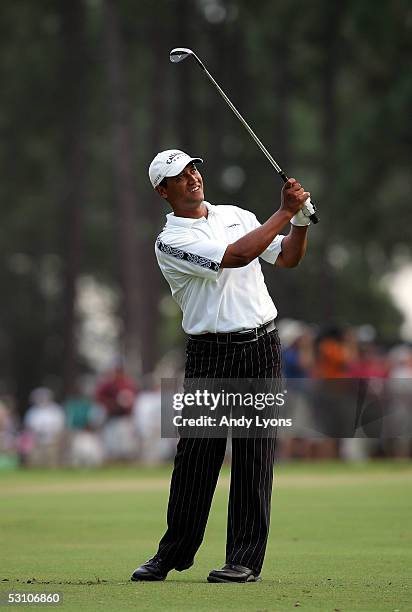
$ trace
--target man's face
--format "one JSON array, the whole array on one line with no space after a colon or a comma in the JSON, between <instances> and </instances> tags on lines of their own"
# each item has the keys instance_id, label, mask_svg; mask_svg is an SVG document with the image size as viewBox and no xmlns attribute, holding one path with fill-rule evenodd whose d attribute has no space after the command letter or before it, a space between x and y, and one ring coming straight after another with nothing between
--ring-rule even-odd
<instances>
[{"instance_id":1,"label":"man's face","mask_svg":"<svg viewBox=\"0 0 412 612\"><path fill-rule=\"evenodd\" d=\"M174 177L168 177L166 187L160 186L156 189L162 197L168 200L172 207L192 207L197 206L202 203L204 199L203 184L202 176L197 169L194 163L189 163L180 174Z\"/></svg>"}]
</instances>

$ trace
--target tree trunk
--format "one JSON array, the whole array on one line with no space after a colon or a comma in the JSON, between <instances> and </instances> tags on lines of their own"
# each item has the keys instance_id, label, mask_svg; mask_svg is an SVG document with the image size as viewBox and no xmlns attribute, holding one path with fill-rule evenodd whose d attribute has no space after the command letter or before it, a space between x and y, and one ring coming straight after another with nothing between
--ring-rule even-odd
<instances>
[{"instance_id":1,"label":"tree trunk","mask_svg":"<svg viewBox=\"0 0 412 612\"><path fill-rule=\"evenodd\" d=\"M87 98L86 88L87 78L87 52L84 28L85 16L83 0L66 0L59 4L61 19L62 43L62 55L60 71L61 95L63 118L62 160L64 165L63 188L61 199L64 222L63 249L64 271L63 314L63 337L64 341L63 358L63 397L73 392L77 375L77 354L75 309L76 301L76 283L79 272L81 256L81 242L82 212L84 204L85 154L85 121Z\"/></svg>"},{"instance_id":2,"label":"tree trunk","mask_svg":"<svg viewBox=\"0 0 412 612\"><path fill-rule=\"evenodd\" d=\"M183 65L175 67L175 76L177 84L177 105L175 110L177 142L176 148L182 149L192 155L199 155L193 152L198 145L196 136L198 131L196 127L197 119L197 109L194 94L199 85L199 81L193 79L195 74L201 79L202 75L198 74L198 67L193 61L188 61ZM196 49L196 38L193 30L198 16L194 13L194 0L177 0L174 14L175 22L175 40L179 41L179 45L184 47Z\"/></svg>"},{"instance_id":3,"label":"tree trunk","mask_svg":"<svg viewBox=\"0 0 412 612\"><path fill-rule=\"evenodd\" d=\"M149 197L139 211L140 227L139 242L144 253L145 269L145 282L144 286L145 296L142 312L141 346L142 366L142 374L152 373L159 358L159 323L161 316L159 312L159 305L161 297L161 274L154 253L154 245L155 239L164 223L162 219L163 213L162 201L155 191L151 190ZM167 37L168 17L166 14L161 21L152 20L153 27L148 31L152 55L151 78L149 96L149 101L152 119L149 133L150 151L151 159L162 149L162 134L168 122L164 120L168 112L168 98L159 84L165 82L166 77L167 57L165 59L165 41ZM176 72L181 74L181 69Z\"/></svg>"},{"instance_id":4,"label":"tree trunk","mask_svg":"<svg viewBox=\"0 0 412 612\"><path fill-rule=\"evenodd\" d=\"M337 174L337 143L339 118L338 114L337 83L340 63L339 52L341 45L339 34L344 8L341 3L329 3L323 12L322 28L323 60L320 71L321 75L320 83L321 87L321 112L322 122L321 126L322 140L322 147L324 154L322 161L323 175L323 186L321 200L326 206L328 199L331 203L337 200L334 192L335 178ZM322 221L323 225L322 230L323 241L321 247L319 285L319 292L329 297L322 300L323 310L322 319L326 321L335 320L337 311L334 273L328 260L330 245L334 243L333 227L328 225L328 220L326 214ZM323 214L320 207L320 216Z\"/></svg>"},{"instance_id":5,"label":"tree trunk","mask_svg":"<svg viewBox=\"0 0 412 612\"><path fill-rule=\"evenodd\" d=\"M132 127L125 71L123 44L119 23L116 3L112 0L104 0L104 17L106 57L109 92L109 101L111 105L112 139L116 225L119 260L120 283L122 292L122 306L123 332L122 345L128 368L131 374L136 377L141 373L140 321L143 323L142 312L142 289L144 285L141 271L143 263L139 251L137 241L137 195L133 167Z\"/></svg>"}]
</instances>

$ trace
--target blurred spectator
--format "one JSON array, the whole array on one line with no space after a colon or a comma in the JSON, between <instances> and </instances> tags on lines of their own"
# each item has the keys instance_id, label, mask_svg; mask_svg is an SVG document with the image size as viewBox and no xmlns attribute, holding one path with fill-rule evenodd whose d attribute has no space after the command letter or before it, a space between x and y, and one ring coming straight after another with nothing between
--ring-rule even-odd
<instances>
[{"instance_id":1,"label":"blurred spectator","mask_svg":"<svg viewBox=\"0 0 412 612\"><path fill-rule=\"evenodd\" d=\"M293 427L289 430L284 428L280 433L281 445L280 456L284 458L302 458L309 455L310 442L307 437L312 425L308 388L310 374L313 366L313 335L308 325L298 321L283 319L278 324L279 334L283 351L282 356L283 373L285 377L288 394L284 415L292 419Z\"/></svg>"},{"instance_id":2,"label":"blurred spectator","mask_svg":"<svg viewBox=\"0 0 412 612\"><path fill-rule=\"evenodd\" d=\"M358 349L358 356L348 364L347 375L350 378L367 378L382 379L388 377L388 363L381 349L373 341L359 342Z\"/></svg>"},{"instance_id":3,"label":"blurred spectator","mask_svg":"<svg viewBox=\"0 0 412 612\"><path fill-rule=\"evenodd\" d=\"M137 392L137 387L134 381L126 375L122 362L118 360L113 369L107 373L103 379L97 386L95 396L98 403L104 407L107 417L129 416L132 412L133 406Z\"/></svg>"},{"instance_id":4,"label":"blurred spectator","mask_svg":"<svg viewBox=\"0 0 412 612\"><path fill-rule=\"evenodd\" d=\"M305 324L300 322L287 319L283 319L279 324L279 333L283 350L282 359L284 376L288 379L293 378L300 379L307 378L310 374L313 364L313 336L309 327Z\"/></svg>"},{"instance_id":5,"label":"blurred spectator","mask_svg":"<svg viewBox=\"0 0 412 612\"><path fill-rule=\"evenodd\" d=\"M353 336L350 330L344 330L338 326L329 326L319 332L315 345L315 361L311 376L318 381L313 384L312 405L312 413L315 429L321 439L314 441L311 446L311 457L316 458L337 458L339 453L339 438L344 437L348 426L347 395L345 388L338 381L348 376L348 366L354 355L355 344Z\"/></svg>"},{"instance_id":6,"label":"blurred spectator","mask_svg":"<svg viewBox=\"0 0 412 612\"><path fill-rule=\"evenodd\" d=\"M138 453L138 443L133 426L132 413L137 391L137 387L133 380L125 373L122 362L118 359L113 370L107 373L103 380L97 385L95 396L98 403L104 408L106 419L102 434L106 458L113 461L121 461L135 458Z\"/></svg>"},{"instance_id":7,"label":"blurred spectator","mask_svg":"<svg viewBox=\"0 0 412 612\"><path fill-rule=\"evenodd\" d=\"M25 416L24 421L25 435L31 437L31 444L25 443L25 448L28 453L28 464L35 466L56 466L60 463L65 422L65 416L63 408L54 401L53 393L50 389L43 387L39 387L32 391L30 398L32 404Z\"/></svg>"},{"instance_id":8,"label":"blurred spectator","mask_svg":"<svg viewBox=\"0 0 412 612\"><path fill-rule=\"evenodd\" d=\"M372 454L376 453L379 445L376 439L382 436L382 420L387 410L388 400L386 396L386 389L385 380L388 374L388 368L384 353L376 343L376 331L371 325L362 325L354 331L357 341L357 348L356 355L348 367L348 377L357 380L357 410L355 427L357 437L343 440L341 446L341 455L347 460L358 460L365 459Z\"/></svg>"},{"instance_id":9,"label":"blurred spectator","mask_svg":"<svg viewBox=\"0 0 412 612\"><path fill-rule=\"evenodd\" d=\"M322 330L318 335L315 347L315 353L316 357L312 373L313 377L319 379L334 379L347 377L348 372L348 365L352 360L354 356L354 343L352 334L350 330L344 331L337 326L332 326Z\"/></svg>"},{"instance_id":10,"label":"blurred spectator","mask_svg":"<svg viewBox=\"0 0 412 612\"><path fill-rule=\"evenodd\" d=\"M392 348L388 355L389 376L393 379L412 379L412 348L404 344L398 345Z\"/></svg>"},{"instance_id":11,"label":"blurred spectator","mask_svg":"<svg viewBox=\"0 0 412 612\"><path fill-rule=\"evenodd\" d=\"M66 425L69 430L68 443L68 463L74 467L94 467L102 465L104 460L104 450L99 430L103 423L104 419L104 413L103 409L95 404L87 393L85 387L83 393L79 387L76 393L71 396L65 401L64 406L66 417Z\"/></svg>"},{"instance_id":12,"label":"blurred spectator","mask_svg":"<svg viewBox=\"0 0 412 612\"><path fill-rule=\"evenodd\" d=\"M133 418L135 427L140 443L140 456L143 462L149 464L154 464L172 458L176 445L176 441L172 439L161 438L161 391L159 381L156 381L152 375L148 375L143 382L142 389L139 393L135 402L133 410Z\"/></svg>"},{"instance_id":13,"label":"blurred spectator","mask_svg":"<svg viewBox=\"0 0 412 612\"><path fill-rule=\"evenodd\" d=\"M104 420L104 411L89 398L79 392L68 397L64 403L64 407L66 415L66 419L67 427L72 430L94 430L100 427Z\"/></svg>"}]
</instances>

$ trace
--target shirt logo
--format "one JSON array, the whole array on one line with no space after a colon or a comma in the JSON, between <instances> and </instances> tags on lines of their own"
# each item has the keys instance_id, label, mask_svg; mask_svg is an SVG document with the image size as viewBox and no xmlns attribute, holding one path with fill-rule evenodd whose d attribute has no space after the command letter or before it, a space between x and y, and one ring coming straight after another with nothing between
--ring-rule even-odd
<instances>
[{"instance_id":1,"label":"shirt logo","mask_svg":"<svg viewBox=\"0 0 412 612\"><path fill-rule=\"evenodd\" d=\"M226 228L230 228L238 226L240 226L240 223L233 223L233 224L226 226Z\"/></svg>"}]
</instances>

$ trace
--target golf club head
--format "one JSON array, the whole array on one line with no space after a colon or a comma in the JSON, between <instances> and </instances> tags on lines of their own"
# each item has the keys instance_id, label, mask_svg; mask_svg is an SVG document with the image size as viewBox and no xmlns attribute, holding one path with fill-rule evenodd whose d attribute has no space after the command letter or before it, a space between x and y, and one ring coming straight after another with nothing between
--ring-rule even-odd
<instances>
[{"instance_id":1,"label":"golf club head","mask_svg":"<svg viewBox=\"0 0 412 612\"><path fill-rule=\"evenodd\" d=\"M170 61L173 63L178 63L182 61L188 57L190 55L195 55L192 50L191 50L187 48L175 48L170 51Z\"/></svg>"}]
</instances>

